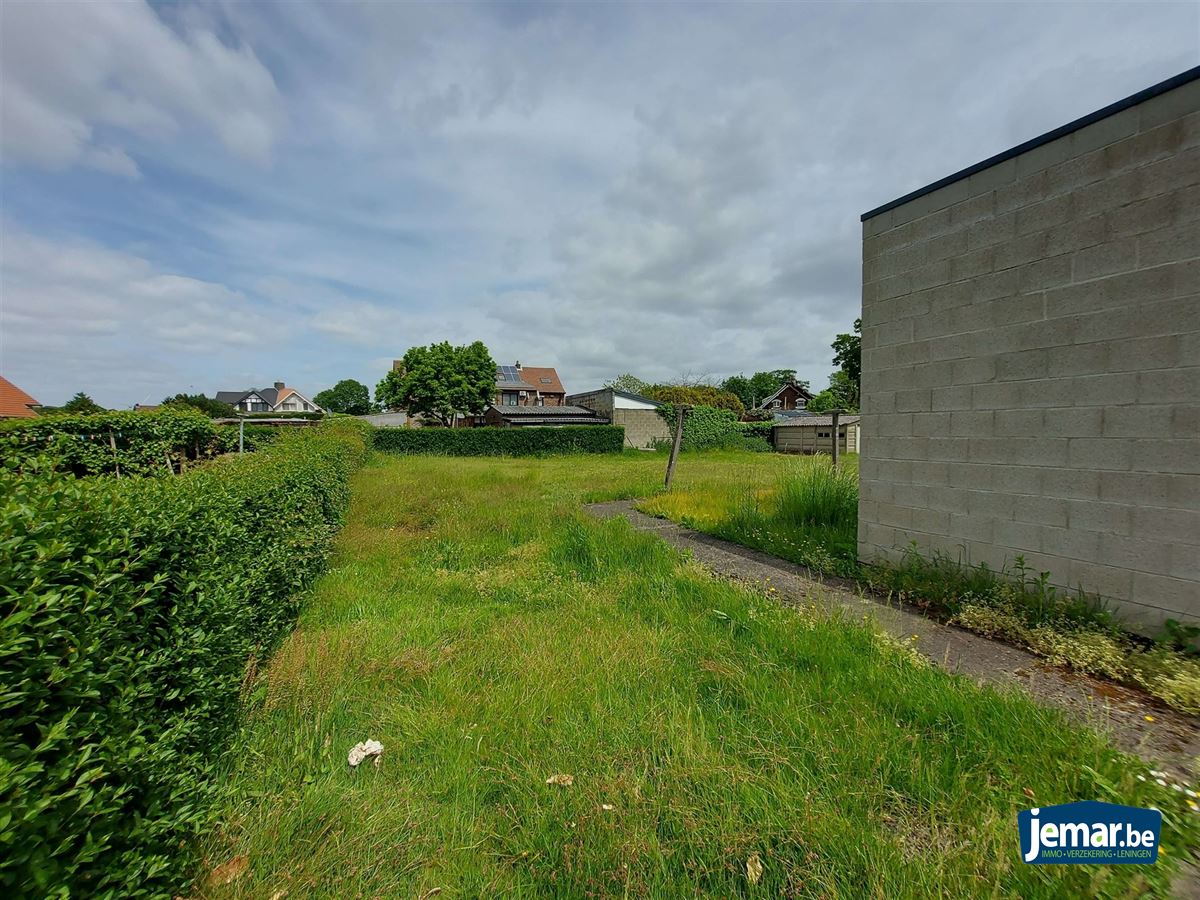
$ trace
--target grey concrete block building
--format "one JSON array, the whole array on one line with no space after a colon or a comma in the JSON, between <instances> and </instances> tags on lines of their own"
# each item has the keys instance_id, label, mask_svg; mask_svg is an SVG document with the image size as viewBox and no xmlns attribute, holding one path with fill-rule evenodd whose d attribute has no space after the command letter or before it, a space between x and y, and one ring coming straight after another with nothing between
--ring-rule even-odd
<instances>
[{"instance_id":1,"label":"grey concrete block building","mask_svg":"<svg viewBox=\"0 0 1200 900\"><path fill-rule=\"evenodd\" d=\"M925 553L941 550L975 564L1004 565L1019 555L1061 587L1080 587L1112 599L1130 622L1151 630L1167 618L1200 621L1200 72L1199 67L863 215L862 427L859 550L861 559L897 558L912 541Z\"/></svg>"},{"instance_id":2,"label":"grey concrete block building","mask_svg":"<svg viewBox=\"0 0 1200 900\"><path fill-rule=\"evenodd\" d=\"M658 412L662 404L637 394L611 388L600 389L568 395L565 402L588 408L607 417L613 425L622 425L625 430L625 446L636 449L645 449L672 439L671 428Z\"/></svg>"}]
</instances>

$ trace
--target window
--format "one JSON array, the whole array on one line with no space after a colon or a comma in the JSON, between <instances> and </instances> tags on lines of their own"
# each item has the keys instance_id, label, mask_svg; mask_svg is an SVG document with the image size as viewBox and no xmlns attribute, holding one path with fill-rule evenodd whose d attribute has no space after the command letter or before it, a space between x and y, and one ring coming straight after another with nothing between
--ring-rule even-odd
<instances>
[{"instance_id":1,"label":"window","mask_svg":"<svg viewBox=\"0 0 1200 900\"><path fill-rule=\"evenodd\" d=\"M535 406L545 406L544 397L538 396L535 402Z\"/></svg>"},{"instance_id":2,"label":"window","mask_svg":"<svg viewBox=\"0 0 1200 900\"><path fill-rule=\"evenodd\" d=\"M771 408L777 409L782 407L782 401L777 399L771 402Z\"/></svg>"},{"instance_id":3,"label":"window","mask_svg":"<svg viewBox=\"0 0 1200 900\"><path fill-rule=\"evenodd\" d=\"M818 437L821 438L829 438L830 436L830 432L826 431L824 432L818 432Z\"/></svg>"}]
</instances>

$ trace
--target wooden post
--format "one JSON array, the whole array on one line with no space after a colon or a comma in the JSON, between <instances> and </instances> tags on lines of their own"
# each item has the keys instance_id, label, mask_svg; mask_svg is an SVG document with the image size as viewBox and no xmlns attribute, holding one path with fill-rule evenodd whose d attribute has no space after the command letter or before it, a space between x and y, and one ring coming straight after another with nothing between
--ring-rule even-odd
<instances>
[{"instance_id":1,"label":"wooden post","mask_svg":"<svg viewBox=\"0 0 1200 900\"><path fill-rule=\"evenodd\" d=\"M175 473L173 465L171 461L169 451L164 450L164 458L166 466L170 475L174 475Z\"/></svg>"},{"instance_id":2,"label":"wooden post","mask_svg":"<svg viewBox=\"0 0 1200 900\"><path fill-rule=\"evenodd\" d=\"M677 458L680 449L684 423L685 412L687 408L684 404L678 404L676 411L676 421L673 442L665 477L665 489L670 489Z\"/></svg>"},{"instance_id":3,"label":"wooden post","mask_svg":"<svg viewBox=\"0 0 1200 900\"><path fill-rule=\"evenodd\" d=\"M116 477L120 478L121 476L119 461L119 457L117 451L115 443L115 439L112 431L110 429L109 438L109 443L114 457L115 471Z\"/></svg>"},{"instance_id":4,"label":"wooden post","mask_svg":"<svg viewBox=\"0 0 1200 900\"><path fill-rule=\"evenodd\" d=\"M239 418L239 429L238 452L240 454L244 453L244 418Z\"/></svg>"},{"instance_id":5,"label":"wooden post","mask_svg":"<svg viewBox=\"0 0 1200 900\"><path fill-rule=\"evenodd\" d=\"M839 435L839 419L842 409L831 409L832 425L832 429L831 433L832 439L832 464L834 468L838 467L839 459L840 442Z\"/></svg>"}]
</instances>

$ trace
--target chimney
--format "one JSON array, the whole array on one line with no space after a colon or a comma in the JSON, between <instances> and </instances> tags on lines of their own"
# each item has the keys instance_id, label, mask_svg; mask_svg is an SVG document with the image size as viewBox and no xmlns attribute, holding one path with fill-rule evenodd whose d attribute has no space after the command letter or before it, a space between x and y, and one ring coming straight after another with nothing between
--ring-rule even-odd
<instances>
[{"instance_id":1,"label":"chimney","mask_svg":"<svg viewBox=\"0 0 1200 900\"><path fill-rule=\"evenodd\" d=\"M394 359L392 362L392 371L402 371L404 367L403 359Z\"/></svg>"},{"instance_id":2,"label":"chimney","mask_svg":"<svg viewBox=\"0 0 1200 900\"><path fill-rule=\"evenodd\" d=\"M515 367L518 371L522 369L522 365L518 359L515 364Z\"/></svg>"},{"instance_id":3,"label":"chimney","mask_svg":"<svg viewBox=\"0 0 1200 900\"><path fill-rule=\"evenodd\" d=\"M284 382L280 381L274 382L274 386L276 390L283 390L286 386Z\"/></svg>"}]
</instances>

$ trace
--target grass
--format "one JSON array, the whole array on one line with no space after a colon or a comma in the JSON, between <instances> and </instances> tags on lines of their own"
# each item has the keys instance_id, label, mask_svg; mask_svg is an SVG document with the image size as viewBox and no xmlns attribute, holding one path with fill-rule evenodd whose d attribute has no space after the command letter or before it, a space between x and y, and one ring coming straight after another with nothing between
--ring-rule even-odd
<instances>
[{"instance_id":1,"label":"grass","mask_svg":"<svg viewBox=\"0 0 1200 900\"><path fill-rule=\"evenodd\" d=\"M220 885L201 875L194 894L211 897L339 897L581 896L1024 897L1165 895L1174 862L1198 845L1195 821L1175 795L1156 786L1142 765L1017 693L1001 693L943 673L865 624L781 607L762 594L713 578L653 536L635 532L622 520L595 522L577 511L582 500L646 495L657 488L663 457L631 453L620 457L513 460L410 458L379 460L356 476L352 511L332 569L316 586L297 629L264 672L247 682L247 724L231 763L223 828L204 847L209 868L242 875ZM1165 856L1157 866L1026 866L1018 860L1017 810L1088 798L1163 808ZM780 474L780 458L720 453L686 457L677 475L682 490ZM384 743L382 764L349 771L346 751L368 737ZM764 866L759 884L746 878L752 858ZM557 773L574 776L570 787L546 784Z\"/></svg>"},{"instance_id":2,"label":"grass","mask_svg":"<svg viewBox=\"0 0 1200 900\"><path fill-rule=\"evenodd\" d=\"M766 479L741 483L703 482L675 492L650 497L639 504L643 511L678 521L693 528L806 566L819 573L854 579L877 592L916 605L940 619L1030 649L1053 664L1137 686L1176 709L1200 715L1200 650L1196 649L1195 630L1176 623L1155 643L1129 632L1099 598L1080 591L1068 592L1049 583L1049 574L1030 570L1019 555L1003 570L968 565L956 557L938 553L929 558L911 547L896 564L864 565L857 561L857 456L835 470L826 456L793 458L781 464L773 483Z\"/></svg>"},{"instance_id":3,"label":"grass","mask_svg":"<svg viewBox=\"0 0 1200 900\"><path fill-rule=\"evenodd\" d=\"M825 456L805 457L770 455L767 463L737 473L736 478L699 479L668 494L659 493L638 503L641 510L809 567L824 574L854 577L860 572L857 560L857 455L846 456L836 470Z\"/></svg>"}]
</instances>

